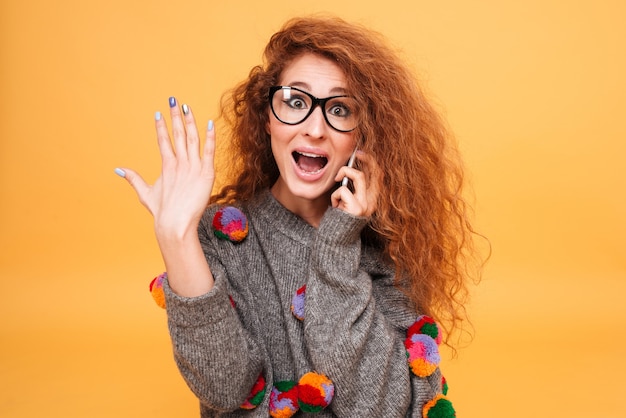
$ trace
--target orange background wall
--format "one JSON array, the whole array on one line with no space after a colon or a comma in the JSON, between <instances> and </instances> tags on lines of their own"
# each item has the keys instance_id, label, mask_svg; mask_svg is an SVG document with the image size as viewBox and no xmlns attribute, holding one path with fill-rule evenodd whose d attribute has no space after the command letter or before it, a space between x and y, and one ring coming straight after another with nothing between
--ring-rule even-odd
<instances>
[{"instance_id":1,"label":"orange background wall","mask_svg":"<svg viewBox=\"0 0 626 418\"><path fill-rule=\"evenodd\" d=\"M326 10L384 32L419 72L447 116L462 146L475 190L477 227L492 240L493 255L470 308L476 330L474 342L454 359L444 359L443 369L450 383L450 394L461 417L625 416L626 270L626 157L626 6L619 0L431 1L227 1L28 0L2 2L0 9L0 337L0 415L4 417L197 417L197 404L174 367L163 312L154 305L147 290L148 281L163 270L148 216L129 187L112 173L115 166L132 166L154 181L160 168L153 129L153 112L166 110L169 95L191 105L202 124L215 117L220 94L246 75L251 66L259 62L262 46L287 17Z\"/></svg>"}]
</instances>

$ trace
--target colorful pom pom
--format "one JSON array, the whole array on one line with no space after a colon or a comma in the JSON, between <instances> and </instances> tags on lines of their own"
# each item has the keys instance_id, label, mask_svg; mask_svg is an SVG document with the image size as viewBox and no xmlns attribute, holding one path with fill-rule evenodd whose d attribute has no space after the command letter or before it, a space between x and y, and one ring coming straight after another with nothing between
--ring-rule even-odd
<instances>
[{"instance_id":1,"label":"colorful pom pom","mask_svg":"<svg viewBox=\"0 0 626 418\"><path fill-rule=\"evenodd\" d=\"M423 408L423 418L451 418L456 417L456 413L453 407L451 402L443 395L437 395L434 399L426 403Z\"/></svg>"},{"instance_id":2,"label":"colorful pom pom","mask_svg":"<svg viewBox=\"0 0 626 418\"><path fill-rule=\"evenodd\" d=\"M235 243L240 242L248 235L248 222L244 213L238 208L231 206L226 206L217 211L212 222L215 236L221 239L225 239Z\"/></svg>"},{"instance_id":3,"label":"colorful pom pom","mask_svg":"<svg viewBox=\"0 0 626 418\"><path fill-rule=\"evenodd\" d=\"M256 408L263 400L265 393L265 378L261 374L253 387L250 394L244 402L240 407L247 410Z\"/></svg>"},{"instance_id":4,"label":"colorful pom pom","mask_svg":"<svg viewBox=\"0 0 626 418\"><path fill-rule=\"evenodd\" d=\"M446 379L443 375L442 378L442 391L443 395L447 395L449 387Z\"/></svg>"},{"instance_id":5,"label":"colorful pom pom","mask_svg":"<svg viewBox=\"0 0 626 418\"><path fill-rule=\"evenodd\" d=\"M304 318L305 299L306 285L305 285L298 289L292 300L291 309L292 314L298 319L302 321Z\"/></svg>"},{"instance_id":6,"label":"colorful pom pom","mask_svg":"<svg viewBox=\"0 0 626 418\"><path fill-rule=\"evenodd\" d=\"M324 375L313 372L309 372L301 377L298 384L298 402L300 407L304 412L313 413L319 412L330 404L334 396L334 386L331 380Z\"/></svg>"},{"instance_id":7,"label":"colorful pom pom","mask_svg":"<svg viewBox=\"0 0 626 418\"><path fill-rule=\"evenodd\" d=\"M442 334L438 326L434 320L430 317L425 315L420 315L412 326L408 329L407 333L408 335L417 334L424 334L428 335L433 338L438 345L442 342Z\"/></svg>"},{"instance_id":8,"label":"colorful pom pom","mask_svg":"<svg viewBox=\"0 0 626 418\"><path fill-rule=\"evenodd\" d=\"M167 278L167 273L165 272L158 276L153 279L150 283L149 288L152 296L157 305L165 310L166 306L165 295L163 289L163 280Z\"/></svg>"},{"instance_id":9,"label":"colorful pom pom","mask_svg":"<svg viewBox=\"0 0 626 418\"><path fill-rule=\"evenodd\" d=\"M274 418L290 418L299 410L298 397L298 386L296 382L292 381L280 381L275 384L270 394L269 407L269 415Z\"/></svg>"},{"instance_id":10,"label":"colorful pom pom","mask_svg":"<svg viewBox=\"0 0 626 418\"><path fill-rule=\"evenodd\" d=\"M407 351L408 362L413 373L418 376L423 377L430 376L437 368L440 362L440 358L437 344L433 338L424 334L414 334L407 337L405 341L405 347Z\"/></svg>"}]
</instances>

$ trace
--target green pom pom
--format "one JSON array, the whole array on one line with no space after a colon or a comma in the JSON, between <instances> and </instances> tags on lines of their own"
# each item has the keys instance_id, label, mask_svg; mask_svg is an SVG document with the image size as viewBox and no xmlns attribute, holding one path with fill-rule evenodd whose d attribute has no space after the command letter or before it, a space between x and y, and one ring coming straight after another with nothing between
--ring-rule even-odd
<instances>
[{"instance_id":1,"label":"green pom pom","mask_svg":"<svg viewBox=\"0 0 626 418\"><path fill-rule=\"evenodd\" d=\"M436 404L427 411L426 418L451 418L456 417L456 413L454 408L449 400L443 398L438 400Z\"/></svg>"}]
</instances>

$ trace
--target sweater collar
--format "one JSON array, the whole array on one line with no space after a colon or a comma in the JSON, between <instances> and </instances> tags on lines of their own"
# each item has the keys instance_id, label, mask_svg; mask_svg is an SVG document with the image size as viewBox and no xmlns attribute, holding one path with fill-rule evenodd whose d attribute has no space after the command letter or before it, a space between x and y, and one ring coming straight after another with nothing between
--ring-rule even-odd
<instances>
[{"instance_id":1,"label":"sweater collar","mask_svg":"<svg viewBox=\"0 0 626 418\"><path fill-rule=\"evenodd\" d=\"M256 217L262 218L264 222L271 224L274 230L294 240L307 244L311 243L317 230L301 218L286 208L274 198L269 189L264 189L249 205L249 210L251 214L251 221Z\"/></svg>"}]
</instances>

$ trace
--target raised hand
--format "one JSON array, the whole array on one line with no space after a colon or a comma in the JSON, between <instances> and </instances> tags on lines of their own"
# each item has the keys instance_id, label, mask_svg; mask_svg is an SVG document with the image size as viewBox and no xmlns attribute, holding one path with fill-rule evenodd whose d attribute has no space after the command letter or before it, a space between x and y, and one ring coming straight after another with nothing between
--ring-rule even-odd
<instances>
[{"instance_id":1,"label":"raised hand","mask_svg":"<svg viewBox=\"0 0 626 418\"><path fill-rule=\"evenodd\" d=\"M201 156L200 151L200 141L192 111L187 105L182 105L182 110L177 106L174 98L170 98L170 111L172 122L173 146L168 131L166 123L160 112L156 113L155 122L158 144L162 160L162 170L160 176L153 185L148 185L140 175L131 169L124 168L125 177L136 192L141 203L150 211L154 218L157 238L180 237L191 229L195 230L208 203L215 178L214 165L215 133L212 122L207 125L206 142Z\"/></svg>"},{"instance_id":2,"label":"raised hand","mask_svg":"<svg viewBox=\"0 0 626 418\"><path fill-rule=\"evenodd\" d=\"M134 170L127 168L116 169L117 173L123 176L135 190L140 201L153 215L156 235L166 266L172 289L190 297L205 292L212 286L213 280L201 250L197 234L197 228L202 215L208 204L215 178L214 160L215 148L215 133L212 120L208 123L204 148L200 150L200 141L193 114L187 105L182 105L182 112L173 97L169 99L173 141L170 138L166 123L160 112L156 112L155 121L158 144L162 161L162 169L161 174L154 184L150 185Z\"/></svg>"}]
</instances>

